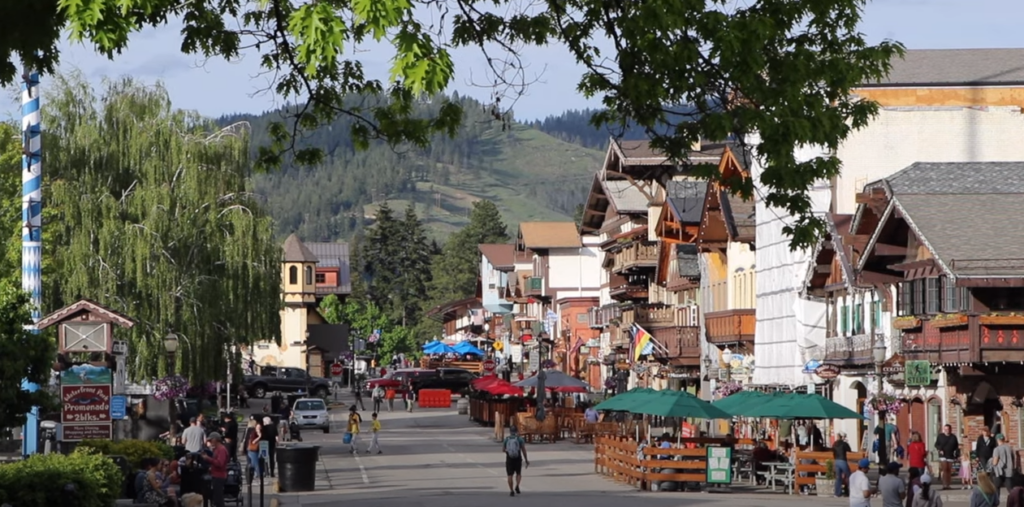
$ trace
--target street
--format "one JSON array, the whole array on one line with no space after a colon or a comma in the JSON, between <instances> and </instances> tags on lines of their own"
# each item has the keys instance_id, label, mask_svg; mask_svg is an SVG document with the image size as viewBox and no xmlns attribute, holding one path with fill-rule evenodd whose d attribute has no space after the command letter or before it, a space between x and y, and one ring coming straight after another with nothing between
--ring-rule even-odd
<instances>
[{"instance_id":1,"label":"street","mask_svg":"<svg viewBox=\"0 0 1024 507\"><path fill-rule=\"evenodd\" d=\"M348 445L341 444L347 407L332 410L333 425L331 434L309 431L303 433L304 443L322 446L316 492L306 493L281 493L277 495L282 507L305 507L332 504L342 501L357 501L360 507L392 506L396 504L431 507L457 507L487 505L510 505L542 499L546 506L565 502L588 507L620 507L623 501L640 500L651 507L673 507L682 505L733 506L759 505L769 507L797 504L847 506L849 500L784 494L777 492L707 494L703 493L641 492L597 475L593 472L593 451L591 446L562 442L554 444L527 444L531 465L524 473L521 496L509 497L504 475L504 458L499 444L494 442L492 429L477 426L455 410L427 409L410 414L404 411L384 412L380 415L382 426L380 441L384 454L364 454L369 441L369 412L362 412L364 423L359 457L348 454ZM967 505L966 491L950 491L945 505ZM881 499L874 499L871 504L881 506Z\"/></svg>"}]
</instances>

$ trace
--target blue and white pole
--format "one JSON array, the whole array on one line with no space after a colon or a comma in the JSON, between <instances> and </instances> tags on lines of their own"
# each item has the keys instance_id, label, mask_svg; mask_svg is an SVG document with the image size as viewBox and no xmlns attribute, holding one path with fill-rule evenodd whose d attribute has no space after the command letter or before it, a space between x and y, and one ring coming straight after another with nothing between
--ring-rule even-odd
<instances>
[{"instance_id":1,"label":"blue and white pole","mask_svg":"<svg viewBox=\"0 0 1024 507\"><path fill-rule=\"evenodd\" d=\"M21 89L22 93L23 181L22 202L22 289L31 295L33 325L27 326L30 331L38 333L35 323L41 319L42 273L41 265L42 255L42 174L41 151L41 116L39 88L39 73L26 69ZM26 426L23 432L23 455L35 454L38 450L39 408L35 407L27 416ZM30 391L38 390L39 386L26 381L23 385L23 389Z\"/></svg>"}]
</instances>

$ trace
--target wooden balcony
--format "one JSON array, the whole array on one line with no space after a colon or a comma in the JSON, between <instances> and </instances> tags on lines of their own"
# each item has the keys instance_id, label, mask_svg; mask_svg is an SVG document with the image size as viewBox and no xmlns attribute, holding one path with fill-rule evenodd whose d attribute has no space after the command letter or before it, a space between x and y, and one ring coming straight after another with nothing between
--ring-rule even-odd
<instances>
[{"instance_id":1,"label":"wooden balcony","mask_svg":"<svg viewBox=\"0 0 1024 507\"><path fill-rule=\"evenodd\" d=\"M668 360L670 364L681 366L700 366L701 348L699 328L695 327L667 327L652 330L651 334L658 343L665 348L668 352L660 350L655 353L655 357L662 357Z\"/></svg>"},{"instance_id":2,"label":"wooden balcony","mask_svg":"<svg viewBox=\"0 0 1024 507\"><path fill-rule=\"evenodd\" d=\"M950 316L926 317L919 319L919 325L911 327L905 318L900 321L904 324L902 331L903 354L907 360L925 360L935 363L951 363L1024 362L1024 318L1020 317L993 315L965 315L958 322Z\"/></svg>"},{"instance_id":3,"label":"wooden balcony","mask_svg":"<svg viewBox=\"0 0 1024 507\"><path fill-rule=\"evenodd\" d=\"M708 342L717 345L727 345L739 343L749 343L753 344L755 331L755 309L737 309L714 312L705 314L705 325Z\"/></svg>"},{"instance_id":4,"label":"wooden balcony","mask_svg":"<svg viewBox=\"0 0 1024 507\"><path fill-rule=\"evenodd\" d=\"M622 249L615 254L612 272L621 274L635 271L642 268L653 268L657 266L658 260L658 249L657 245L646 245L639 243L635 243Z\"/></svg>"},{"instance_id":5,"label":"wooden balcony","mask_svg":"<svg viewBox=\"0 0 1024 507\"><path fill-rule=\"evenodd\" d=\"M622 319L622 311L620 307L616 305L611 305L604 307L589 308L588 313L589 327L596 329L600 329L610 324L612 320L618 319Z\"/></svg>"},{"instance_id":6,"label":"wooden balcony","mask_svg":"<svg viewBox=\"0 0 1024 507\"><path fill-rule=\"evenodd\" d=\"M676 325L676 310L670 307L637 307L635 308L623 311L623 324L634 323L634 322L648 330L656 328L672 327Z\"/></svg>"},{"instance_id":7,"label":"wooden balcony","mask_svg":"<svg viewBox=\"0 0 1024 507\"><path fill-rule=\"evenodd\" d=\"M641 285L625 284L610 288L610 297L617 301L626 301L647 300L649 295L649 289L647 284Z\"/></svg>"},{"instance_id":8,"label":"wooden balcony","mask_svg":"<svg viewBox=\"0 0 1024 507\"><path fill-rule=\"evenodd\" d=\"M861 365L873 365L873 348L874 342L869 334L864 333L852 336L839 336L827 337L825 343L826 347L825 360L831 363L850 366Z\"/></svg>"}]
</instances>

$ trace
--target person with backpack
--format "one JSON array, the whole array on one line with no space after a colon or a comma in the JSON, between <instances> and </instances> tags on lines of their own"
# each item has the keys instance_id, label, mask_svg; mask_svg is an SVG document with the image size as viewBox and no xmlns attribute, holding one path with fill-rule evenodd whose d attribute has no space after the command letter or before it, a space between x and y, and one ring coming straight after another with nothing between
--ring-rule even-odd
<instances>
[{"instance_id":1,"label":"person with backpack","mask_svg":"<svg viewBox=\"0 0 1024 507\"><path fill-rule=\"evenodd\" d=\"M520 487L521 482L523 465L529 466L529 461L525 446L525 442L523 438L518 435L518 429L513 425L510 429L510 436L506 437L503 442L503 451L506 457L505 465L508 485L510 490L510 496L521 494ZM515 482L513 486L513 476L515 476Z\"/></svg>"},{"instance_id":2,"label":"person with backpack","mask_svg":"<svg viewBox=\"0 0 1024 507\"><path fill-rule=\"evenodd\" d=\"M373 413L377 413L379 412L384 399L384 390L379 384L372 390L373 409Z\"/></svg>"}]
</instances>

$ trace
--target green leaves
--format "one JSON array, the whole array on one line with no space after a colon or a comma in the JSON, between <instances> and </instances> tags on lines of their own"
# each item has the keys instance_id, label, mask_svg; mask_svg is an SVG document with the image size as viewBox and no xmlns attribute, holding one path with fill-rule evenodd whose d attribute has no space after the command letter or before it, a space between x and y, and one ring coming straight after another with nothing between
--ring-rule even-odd
<instances>
[{"instance_id":1,"label":"green leaves","mask_svg":"<svg viewBox=\"0 0 1024 507\"><path fill-rule=\"evenodd\" d=\"M305 65L304 71L307 78L316 78L319 73L336 73L338 58L344 53L344 41L348 28L340 17L336 15L331 5L325 2L304 4L292 14L289 20L289 29L295 39L296 49L296 62Z\"/></svg>"},{"instance_id":2,"label":"green leaves","mask_svg":"<svg viewBox=\"0 0 1024 507\"><path fill-rule=\"evenodd\" d=\"M50 407L52 400L46 389L56 352L55 344L51 334L32 334L23 327L32 323L29 295L24 292L9 279L0 280L0 406L4 407L0 414L0 427L10 428L24 425L26 414L35 406ZM41 386L40 390L30 393L21 389L24 379Z\"/></svg>"}]
</instances>

